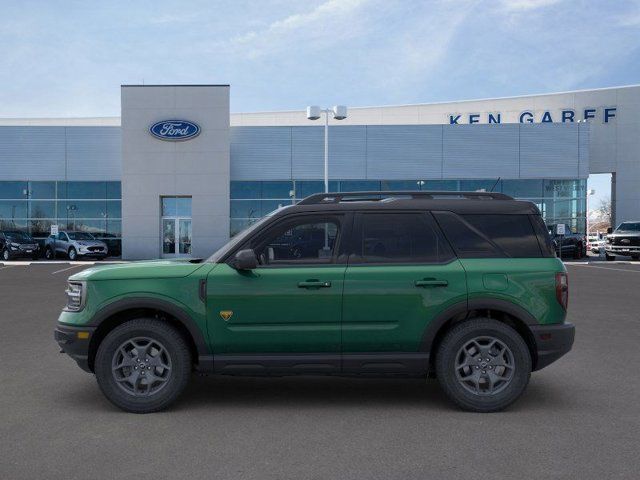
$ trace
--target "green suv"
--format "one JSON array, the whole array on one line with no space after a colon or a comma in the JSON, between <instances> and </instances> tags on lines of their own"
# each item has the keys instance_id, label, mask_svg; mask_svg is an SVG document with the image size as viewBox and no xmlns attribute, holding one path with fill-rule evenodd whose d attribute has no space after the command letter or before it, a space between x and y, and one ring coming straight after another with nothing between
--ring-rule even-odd
<instances>
[{"instance_id":1,"label":"green suv","mask_svg":"<svg viewBox=\"0 0 640 480\"><path fill-rule=\"evenodd\" d=\"M104 396L123 410L140 413L157 411L171 404L185 388L192 372L226 375L311 375L436 377L451 400L464 409L482 412L497 411L511 404L525 391L531 372L547 366L572 348L575 327L565 321L568 296L567 272L555 253L539 211L531 202L517 201L503 194L474 192L357 192L318 194L273 212L241 233L206 260L149 261L93 267L69 277L66 304L55 330L56 341L84 370L94 373Z\"/></svg>"}]
</instances>

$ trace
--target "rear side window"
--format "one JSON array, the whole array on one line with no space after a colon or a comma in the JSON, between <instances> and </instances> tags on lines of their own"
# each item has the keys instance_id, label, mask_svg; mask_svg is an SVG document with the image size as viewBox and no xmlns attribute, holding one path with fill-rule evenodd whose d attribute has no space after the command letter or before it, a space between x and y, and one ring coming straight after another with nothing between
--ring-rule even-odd
<instances>
[{"instance_id":1,"label":"rear side window","mask_svg":"<svg viewBox=\"0 0 640 480\"><path fill-rule=\"evenodd\" d=\"M504 253L480 231L452 212L434 212L434 216L457 254L459 258L480 258L505 257Z\"/></svg>"},{"instance_id":2,"label":"rear side window","mask_svg":"<svg viewBox=\"0 0 640 480\"><path fill-rule=\"evenodd\" d=\"M395 213L391 214L367 213L359 216L357 221L360 226L356 239L354 263L440 263L448 261L453 258L453 253L430 216L424 213Z\"/></svg>"},{"instance_id":3,"label":"rear side window","mask_svg":"<svg viewBox=\"0 0 640 480\"><path fill-rule=\"evenodd\" d=\"M475 214L473 215L463 215L464 220L481 232L501 249L508 257L517 258L534 258L541 257L541 252L538 240L528 215L499 215Z\"/></svg>"},{"instance_id":4,"label":"rear side window","mask_svg":"<svg viewBox=\"0 0 640 480\"><path fill-rule=\"evenodd\" d=\"M540 248L542 252L542 257L555 257L555 250L552 243L548 230L543 220L541 215L530 215L529 217L537 237Z\"/></svg>"}]
</instances>

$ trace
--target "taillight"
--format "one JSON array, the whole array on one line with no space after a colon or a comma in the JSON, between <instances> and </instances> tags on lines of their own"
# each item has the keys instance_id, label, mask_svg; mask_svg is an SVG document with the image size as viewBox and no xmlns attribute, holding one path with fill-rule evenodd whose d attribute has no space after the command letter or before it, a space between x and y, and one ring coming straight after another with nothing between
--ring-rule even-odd
<instances>
[{"instance_id":1,"label":"taillight","mask_svg":"<svg viewBox=\"0 0 640 480\"><path fill-rule=\"evenodd\" d=\"M567 310L568 302L568 278L566 273L556 273L555 279L556 287L556 296L557 300L563 308L565 310Z\"/></svg>"}]
</instances>

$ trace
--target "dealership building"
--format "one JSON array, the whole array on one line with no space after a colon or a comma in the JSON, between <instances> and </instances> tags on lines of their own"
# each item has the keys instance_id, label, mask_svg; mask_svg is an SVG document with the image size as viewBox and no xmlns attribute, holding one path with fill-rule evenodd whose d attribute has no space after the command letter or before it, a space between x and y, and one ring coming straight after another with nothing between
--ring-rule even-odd
<instances>
[{"instance_id":1,"label":"dealership building","mask_svg":"<svg viewBox=\"0 0 640 480\"><path fill-rule=\"evenodd\" d=\"M121 116L100 118L56 118L0 119L0 230L23 230L40 239L46 238L54 224L62 230L85 231L108 242L111 252L128 260L186 256L207 257L231 236L270 211L324 189L324 120L310 121L305 111L229 113L229 85L126 85L121 87ZM329 187L331 191L446 190L492 190L535 202L548 223L565 222L578 232L586 231L587 176L597 173L612 173L613 223L640 218L640 86L620 87L518 97L412 105L350 108L346 120L329 119Z\"/></svg>"}]
</instances>

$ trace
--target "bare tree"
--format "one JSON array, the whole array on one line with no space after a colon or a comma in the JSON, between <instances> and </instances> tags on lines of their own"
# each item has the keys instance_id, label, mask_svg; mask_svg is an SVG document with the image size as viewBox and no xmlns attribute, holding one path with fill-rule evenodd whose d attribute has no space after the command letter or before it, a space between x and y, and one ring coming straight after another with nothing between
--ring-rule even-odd
<instances>
[{"instance_id":1,"label":"bare tree","mask_svg":"<svg viewBox=\"0 0 640 480\"><path fill-rule=\"evenodd\" d=\"M611 225L612 211L611 198L604 198L600 200L598 206L596 209L596 211L602 222L605 222Z\"/></svg>"}]
</instances>

